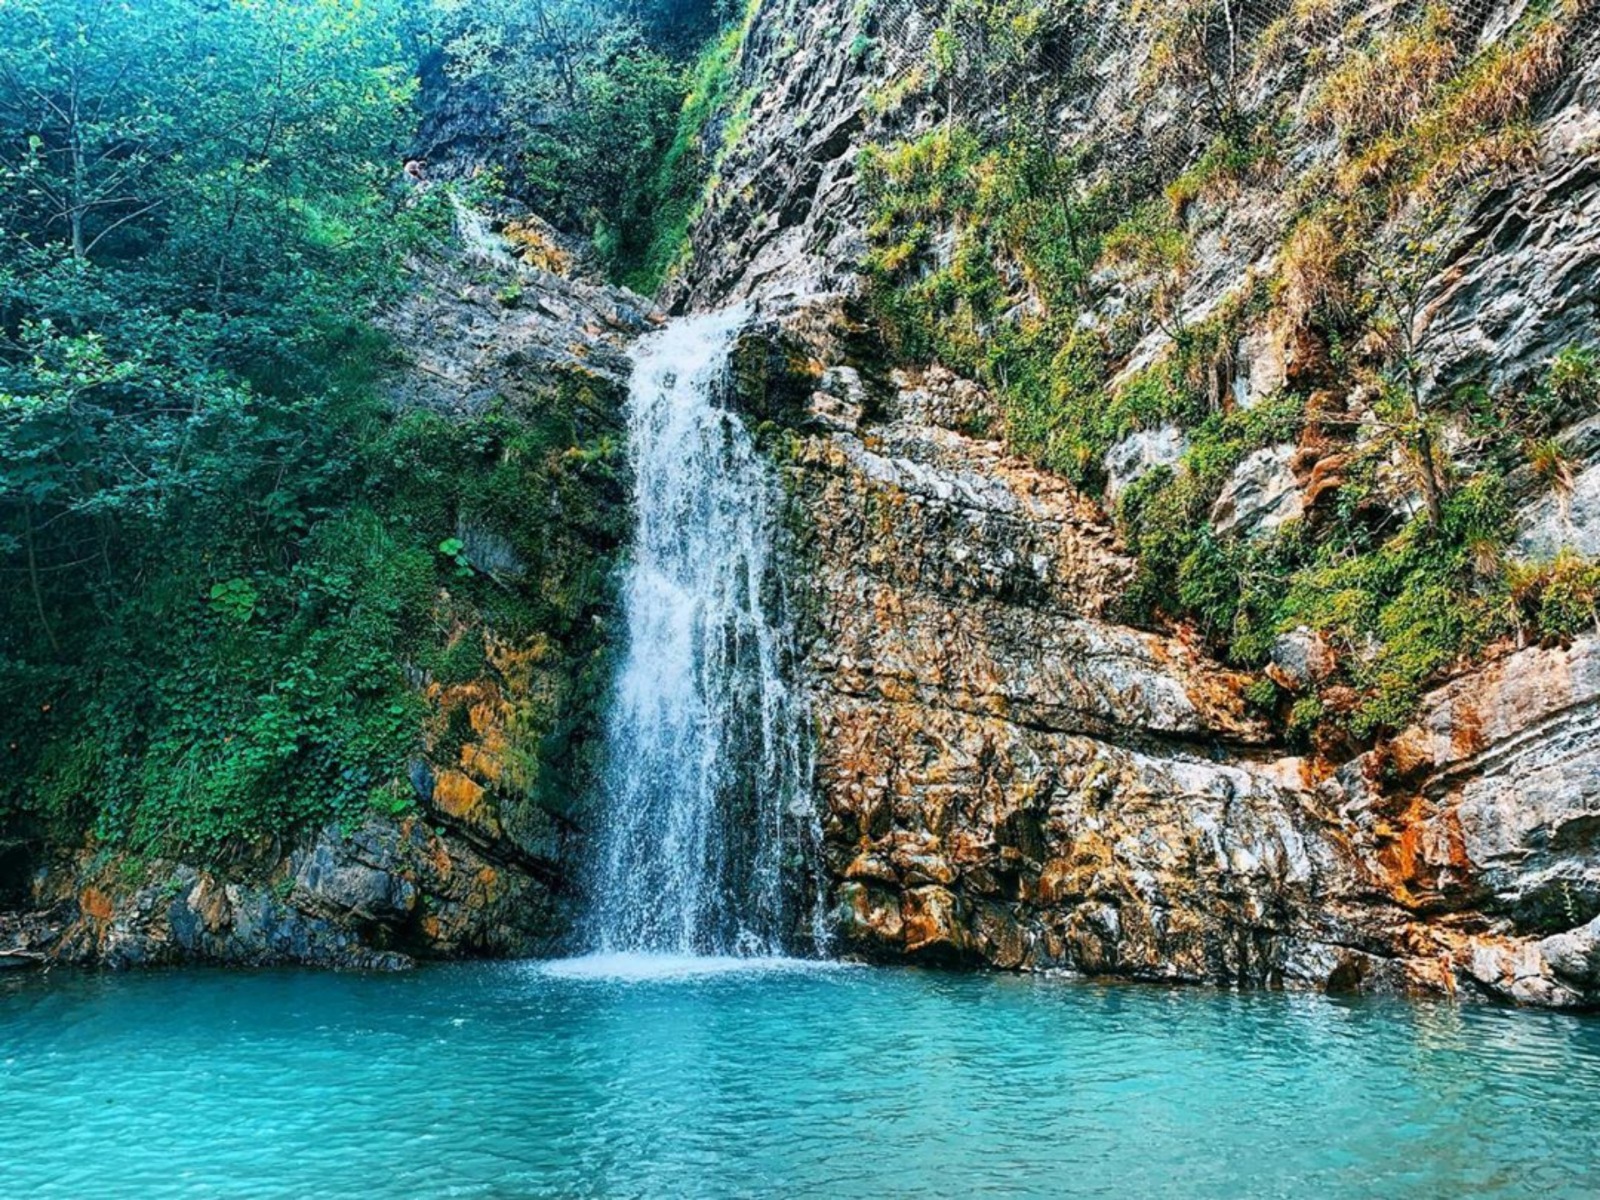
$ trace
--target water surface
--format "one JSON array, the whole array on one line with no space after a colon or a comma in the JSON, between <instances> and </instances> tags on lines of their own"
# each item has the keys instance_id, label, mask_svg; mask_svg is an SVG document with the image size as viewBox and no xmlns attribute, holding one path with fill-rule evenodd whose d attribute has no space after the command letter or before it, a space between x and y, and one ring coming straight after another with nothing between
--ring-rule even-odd
<instances>
[{"instance_id":1,"label":"water surface","mask_svg":"<svg viewBox=\"0 0 1600 1200\"><path fill-rule=\"evenodd\" d=\"M1600 1023L1556 1015L1301 995L1249 995L781 962L763 970L736 963L623 956L565 964L442 967L405 975L185 972L124 976L67 974L0 981L0 1194L10 1197L1053 1196L1160 1197L1591 1197L1600 1190Z\"/></svg>"}]
</instances>

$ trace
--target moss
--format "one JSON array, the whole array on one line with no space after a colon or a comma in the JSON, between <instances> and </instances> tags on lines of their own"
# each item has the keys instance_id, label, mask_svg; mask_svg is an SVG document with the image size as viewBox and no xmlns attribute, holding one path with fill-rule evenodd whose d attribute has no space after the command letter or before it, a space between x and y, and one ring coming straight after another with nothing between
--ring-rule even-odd
<instances>
[{"instance_id":1,"label":"moss","mask_svg":"<svg viewBox=\"0 0 1600 1200\"><path fill-rule=\"evenodd\" d=\"M652 229L640 264L625 274L622 282L642 294L651 295L681 262L687 246L689 230L701 211L722 152L735 141L747 118L751 97L748 93L740 99L733 96L736 65L760 4L751 0L742 19L730 25L702 52L691 72L689 87L671 141L648 188L645 210L651 214ZM720 137L711 138L718 118L727 118Z\"/></svg>"},{"instance_id":2,"label":"moss","mask_svg":"<svg viewBox=\"0 0 1600 1200\"><path fill-rule=\"evenodd\" d=\"M1154 39L1151 83L1205 89L1219 135L1173 180L1097 173L1091 146L1069 156L1040 144L1012 113L979 128L954 118L912 141L869 149L862 159L872 247L865 263L874 312L892 354L905 361L938 361L987 385L999 400L1009 445L1094 493L1103 488L1105 453L1129 433L1170 423L1185 429L1190 447L1179 464L1151 472L1123 493L1116 518L1137 565L1122 615L1148 625L1190 624L1231 664L1259 668L1282 631L1306 624L1336 645L1342 666L1322 695L1257 697L1284 720L1285 735L1326 746L1375 737L1406 722L1423 690L1512 633L1562 639L1593 622L1591 576L1583 563L1507 574L1509 519L1501 479L1528 465L1552 487L1567 487L1572 471L1552 433L1600 401L1600 369L1589 351L1565 352L1538 386L1507 396L1466 389L1423 405L1411 379L1427 348L1406 341L1400 292L1438 266L1455 203L1526 153L1528 113L1565 64L1574 2L1532 4L1487 53L1470 53L1456 19L1440 4L1362 44L1363 25L1344 32L1351 51L1315 84L1310 123L1338 136L1338 156L1286 189L1293 215L1272 277L1254 278L1200 322L1184 312L1200 207L1272 172L1282 113L1244 114L1204 50L1214 34L1205 5L1134 5L1128 16ZM1299 440L1311 424L1310 442L1340 456L1339 485L1305 518L1268 537L1218 536L1208 518L1234 470L1255 449ZM1242 336L1269 324L1296 347L1291 390L1245 412L1233 408L1234 354ZM947 26L935 52L936 91L960 73L1005 79L984 39ZM1340 8L1330 0L1301 0L1256 56L1307 32L1330 39ZM1447 408L1467 427L1479 451L1469 463L1447 463L1435 449ZM1358 436L1339 401L1355 393L1374 421ZM1441 511L1407 517L1417 480ZM1164 339L1166 347L1143 369L1128 375L1128 358ZM1118 315L1104 316L1107 287L1115 287ZM884 106L912 94L908 78Z\"/></svg>"}]
</instances>

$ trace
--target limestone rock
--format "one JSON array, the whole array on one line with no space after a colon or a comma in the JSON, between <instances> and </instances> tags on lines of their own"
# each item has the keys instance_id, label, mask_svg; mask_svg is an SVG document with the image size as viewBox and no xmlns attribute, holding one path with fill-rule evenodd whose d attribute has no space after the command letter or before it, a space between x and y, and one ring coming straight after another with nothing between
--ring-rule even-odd
<instances>
[{"instance_id":1,"label":"limestone rock","mask_svg":"<svg viewBox=\"0 0 1600 1200\"><path fill-rule=\"evenodd\" d=\"M1297 448L1290 443L1260 449L1247 457L1235 470L1212 509L1210 521L1218 535L1259 536L1276 531L1289 521L1299 519L1305 512L1304 498L1293 468Z\"/></svg>"},{"instance_id":2,"label":"limestone rock","mask_svg":"<svg viewBox=\"0 0 1600 1200\"><path fill-rule=\"evenodd\" d=\"M1600 916L1583 927L1549 937L1539 943L1539 950L1553 974L1566 984L1588 997L1600 996Z\"/></svg>"},{"instance_id":3,"label":"limestone rock","mask_svg":"<svg viewBox=\"0 0 1600 1200\"><path fill-rule=\"evenodd\" d=\"M386 831L370 825L347 838L336 828L325 829L312 844L295 855L289 863L297 898L307 906L372 920L404 920L417 907L417 887L400 873L399 844L386 836Z\"/></svg>"},{"instance_id":4,"label":"limestone rock","mask_svg":"<svg viewBox=\"0 0 1600 1200\"><path fill-rule=\"evenodd\" d=\"M1592 298L1600 291L1600 119L1600 57L1588 52L1576 59L1579 68L1551 102L1540 125L1537 176L1516 187L1499 188L1484 197L1462 237L1463 254L1452 256L1427 298L1430 387L1439 391L1467 377L1482 376L1492 389L1531 385L1551 357L1568 346L1596 343Z\"/></svg>"},{"instance_id":5,"label":"limestone rock","mask_svg":"<svg viewBox=\"0 0 1600 1200\"><path fill-rule=\"evenodd\" d=\"M1278 393L1287 384L1289 349L1283 329L1267 327L1254 330L1242 338L1235 351L1235 370L1231 390L1232 401L1241 409L1250 409Z\"/></svg>"},{"instance_id":6,"label":"limestone rock","mask_svg":"<svg viewBox=\"0 0 1600 1200\"><path fill-rule=\"evenodd\" d=\"M1600 463L1578 473L1570 490L1550 489L1541 498L1519 513L1520 530L1515 545L1517 556L1539 562L1552 559L1565 550L1587 557L1600 557Z\"/></svg>"},{"instance_id":7,"label":"limestone rock","mask_svg":"<svg viewBox=\"0 0 1600 1200\"><path fill-rule=\"evenodd\" d=\"M1589 917L1600 911L1600 639L1591 636L1566 649L1527 649L1440 689L1426 701L1421 718L1388 745L1351 763L1339 773L1344 811L1355 828L1366 834L1365 849L1376 874L1386 874L1414 904L1480 907L1509 921L1513 929L1529 934L1575 915Z\"/></svg>"},{"instance_id":8,"label":"limestone rock","mask_svg":"<svg viewBox=\"0 0 1600 1200\"><path fill-rule=\"evenodd\" d=\"M465 954L529 955L548 948L561 929L559 914L546 887L530 872L495 864L464 843L443 838L419 821L371 819L353 832L330 827L308 836L275 872L251 881L227 880L184 863L152 862L132 881L118 864L83 855L72 874L56 872L48 939L37 930L30 943L52 961L126 968L196 962L254 966L284 963L379 970L406 969L417 958L459 957Z\"/></svg>"},{"instance_id":9,"label":"limestone rock","mask_svg":"<svg viewBox=\"0 0 1600 1200\"><path fill-rule=\"evenodd\" d=\"M1156 429L1141 431L1128 436L1107 452L1104 463L1107 479L1106 493L1108 504L1114 505L1127 488L1159 467L1170 467L1178 463L1188 449L1188 436L1175 425L1167 425Z\"/></svg>"},{"instance_id":10,"label":"limestone rock","mask_svg":"<svg viewBox=\"0 0 1600 1200\"><path fill-rule=\"evenodd\" d=\"M1600 912L1600 858L1595 852L1600 653L1593 638L1565 650L1529 650L1435 692L1417 725L1330 778L1319 762L1276 756L1266 729L1242 701L1247 678L1224 669L1179 637L1129 629L1110 618L1130 568L1101 509L944 416L924 377L902 376L898 395L850 428L806 431L785 460L809 654L804 668L819 736L816 776L841 946L874 957L907 955L1025 970L1061 969L1144 978L1399 992L1458 989L1548 1005L1588 1004L1582 985L1565 978L1587 951L1558 942L1550 961L1538 943L1568 911L1586 919ZM1291 692L1314 689L1336 666L1331 646L1305 630L1279 637L1268 672Z\"/></svg>"}]
</instances>

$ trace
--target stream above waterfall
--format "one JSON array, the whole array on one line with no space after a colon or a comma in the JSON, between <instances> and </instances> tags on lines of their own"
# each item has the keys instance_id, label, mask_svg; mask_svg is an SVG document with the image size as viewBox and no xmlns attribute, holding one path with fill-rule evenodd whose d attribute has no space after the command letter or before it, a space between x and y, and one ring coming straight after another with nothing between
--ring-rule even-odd
<instances>
[{"instance_id":1,"label":"stream above waterfall","mask_svg":"<svg viewBox=\"0 0 1600 1200\"><path fill-rule=\"evenodd\" d=\"M1247 1200L1254 1197L1590 1197L1600 1148L1600 1023L1579 1018L1438 1003L1089 984L1068 980L792 963L639 961L623 955L610 963L441 966L403 975L196 971L125 975L58 974L0 982L0 1170L8 1196L281 1197L787 1196L1073 1196Z\"/></svg>"}]
</instances>

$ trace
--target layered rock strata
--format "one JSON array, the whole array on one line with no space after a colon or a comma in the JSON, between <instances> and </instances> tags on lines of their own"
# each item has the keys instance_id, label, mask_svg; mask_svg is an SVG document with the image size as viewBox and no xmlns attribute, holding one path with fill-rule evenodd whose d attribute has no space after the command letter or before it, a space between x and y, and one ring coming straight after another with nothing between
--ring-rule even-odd
<instances>
[{"instance_id":1,"label":"layered rock strata","mask_svg":"<svg viewBox=\"0 0 1600 1200\"><path fill-rule=\"evenodd\" d=\"M1433 693L1415 727L1345 766L1284 756L1242 696L1247 679L1210 660L1182 637L1128 629L1110 618L1130 568L1101 512L1064 484L969 431L989 425L986 396L947 372L898 373L877 398L853 367L816 361L811 401L790 413L794 435L784 453L810 641L807 669L820 752L816 773L841 940L854 953L1029 970L1058 969L1159 980L1399 991L1462 991L1560 1007L1595 1003L1595 927L1583 922L1600 904L1600 737L1600 640L1514 653ZM815 314L797 320L814 335Z\"/></svg>"}]
</instances>

